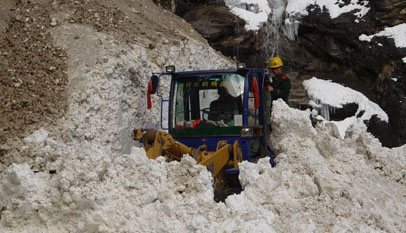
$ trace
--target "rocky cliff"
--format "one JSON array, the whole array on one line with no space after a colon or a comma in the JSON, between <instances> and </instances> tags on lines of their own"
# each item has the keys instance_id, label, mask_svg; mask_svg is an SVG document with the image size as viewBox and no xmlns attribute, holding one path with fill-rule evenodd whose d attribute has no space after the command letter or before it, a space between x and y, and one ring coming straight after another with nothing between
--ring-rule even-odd
<instances>
[{"instance_id":1,"label":"rocky cliff","mask_svg":"<svg viewBox=\"0 0 406 233\"><path fill-rule=\"evenodd\" d=\"M299 106L307 101L301 82L306 79L316 76L323 79L330 79L359 91L378 104L389 114L390 120L388 124L373 120L367 123L370 129L381 141L384 145L392 147L401 145L406 143L406 100L405 92L406 88L406 64L401 59L406 56L406 48L397 48L393 39L385 37L375 37L369 42L359 40L360 34L373 35L383 30L387 27L392 27L406 22L406 2L402 0L368 1L359 2L369 8L368 13L359 22L354 14L357 10L345 13L332 19L328 11L316 5L309 5L308 10L309 14L298 19L300 23L297 37L293 41L282 35L282 29L278 29L281 35L277 41L269 39L269 24L265 26L256 33L244 30L244 21L231 14L221 1L178 1L172 3L172 9L194 26L196 30L204 36L212 46L226 55L247 63L252 66L266 66L269 55L266 47L273 46L278 47L277 54L283 58L288 72L293 72L294 86L291 100L293 105ZM178 10L177 6L185 7L187 5L188 12ZM351 1L344 1L340 7L348 5Z\"/></svg>"}]
</instances>

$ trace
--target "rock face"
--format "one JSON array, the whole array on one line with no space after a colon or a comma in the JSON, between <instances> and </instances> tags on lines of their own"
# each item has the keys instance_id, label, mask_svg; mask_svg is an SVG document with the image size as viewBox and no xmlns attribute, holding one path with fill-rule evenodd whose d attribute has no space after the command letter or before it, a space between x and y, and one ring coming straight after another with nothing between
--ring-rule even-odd
<instances>
[{"instance_id":1,"label":"rock face","mask_svg":"<svg viewBox=\"0 0 406 233\"><path fill-rule=\"evenodd\" d=\"M383 0L381 1L374 1L370 2L370 4L375 5L376 13L377 19L378 17L377 23L379 23L382 25L388 25L393 26L405 22L406 12L406 2L401 0Z\"/></svg>"},{"instance_id":2,"label":"rock face","mask_svg":"<svg viewBox=\"0 0 406 233\"><path fill-rule=\"evenodd\" d=\"M219 50L224 54L231 57L243 57L251 53L250 48L254 45L255 39L252 33L243 31L244 25L244 21L236 16L229 12L228 8L225 6L202 5L202 6L192 8L182 17L188 22L205 38L207 39L211 46L217 50Z\"/></svg>"},{"instance_id":3,"label":"rock face","mask_svg":"<svg viewBox=\"0 0 406 233\"><path fill-rule=\"evenodd\" d=\"M406 56L405 48L396 48L393 40L385 37L375 37L370 43L358 40L361 34L371 35L381 31L386 27L394 26L405 22L406 2L402 1L380 1L369 4L371 9L364 21L355 24L353 13L345 13L332 21L327 14L316 8L309 16L303 18L299 30L299 35L297 43L294 47L294 56L286 54L292 67L302 71L301 74L308 73L326 79L331 79L336 82L341 83L361 92L377 103L388 113L390 120L388 125L371 120L369 124L370 128L385 146L398 146L406 143L406 125L404 121L406 114L405 92L406 88L405 81L406 64L402 62L402 58Z\"/></svg>"},{"instance_id":4,"label":"rock face","mask_svg":"<svg viewBox=\"0 0 406 233\"><path fill-rule=\"evenodd\" d=\"M406 48L396 48L394 40L383 37L375 37L369 42L358 40L361 34L372 35L383 30L387 27L392 27L406 22L406 0L389 0L364 2L370 9L368 13L359 23L355 23L356 16L351 12L343 14L336 18L331 19L330 15L318 6L309 6L309 16L302 17L299 28L299 33L295 41L290 41L282 35L278 42L266 39L267 31L264 27L257 33L246 32L243 27L244 23L241 19L231 14L221 1L214 1L204 0L200 1L184 0L177 0L172 7L177 14L193 25L198 32L202 34L215 49L228 56L235 56L241 61L251 66L262 67L267 65L268 52L266 48L270 46L277 46L278 50L277 54L284 59L285 70L299 73L294 77L299 82L294 85L297 90L293 90L292 106L301 106L307 100L301 96L302 89L300 80L315 76L319 78L332 80L359 91L378 104L388 113L390 120L389 124L385 126L385 131L374 129L377 124L369 122L370 129L377 137L382 139L385 146L398 146L406 143L406 124L403 119L406 119L406 104L405 97L406 83L404 75L406 71L406 64L401 59L406 56ZM389 133L394 140L383 140Z\"/></svg>"},{"instance_id":5,"label":"rock face","mask_svg":"<svg viewBox=\"0 0 406 233\"><path fill-rule=\"evenodd\" d=\"M261 36L257 36L255 32L244 30L245 21L231 13L222 0L183 0L169 1L155 0L156 3L161 6L176 13L176 14L184 19L194 27L196 31L200 33L209 43L213 48L221 52L228 57L236 59L241 62L247 63L251 66L262 66L263 60L261 53L263 43Z\"/></svg>"}]
</instances>

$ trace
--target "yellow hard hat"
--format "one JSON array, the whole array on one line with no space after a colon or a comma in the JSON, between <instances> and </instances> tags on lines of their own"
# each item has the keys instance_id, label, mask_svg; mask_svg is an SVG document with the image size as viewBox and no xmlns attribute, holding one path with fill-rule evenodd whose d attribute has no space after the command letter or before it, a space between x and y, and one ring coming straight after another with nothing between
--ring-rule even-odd
<instances>
[{"instance_id":1,"label":"yellow hard hat","mask_svg":"<svg viewBox=\"0 0 406 233\"><path fill-rule=\"evenodd\" d=\"M276 68L284 66L283 65L281 58L277 57L273 57L270 61L270 68L273 68L271 69Z\"/></svg>"}]
</instances>

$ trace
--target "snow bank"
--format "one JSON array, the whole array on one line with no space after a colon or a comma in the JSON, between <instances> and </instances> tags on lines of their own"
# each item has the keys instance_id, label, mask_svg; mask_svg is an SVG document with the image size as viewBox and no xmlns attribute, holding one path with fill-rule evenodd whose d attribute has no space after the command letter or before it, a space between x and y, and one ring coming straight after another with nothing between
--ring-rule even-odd
<instances>
[{"instance_id":1,"label":"snow bank","mask_svg":"<svg viewBox=\"0 0 406 233\"><path fill-rule=\"evenodd\" d=\"M148 160L143 149L135 148L130 135L131 130L136 127L143 127L150 121L156 124L159 118L158 107L146 111L145 101L146 85L152 71L160 71L167 65L172 64L176 66L178 71L184 70L226 68L235 66L204 43L187 39L176 42L176 46L169 41L156 41L157 50L151 50L143 44L126 45L103 33L94 31L87 26L70 24L53 29L52 33L57 44L66 49L69 57L68 68L70 76L69 107L65 118L60 121L57 128L46 129L60 136L53 144L41 143L47 140L45 130L35 133L29 138L40 139L40 143L28 144L26 152L38 155L32 165L13 165L3 174L0 189L0 232L181 232L232 232L238 230L261 232L272 232L271 217L266 209L255 205L245 206L238 202L234 204L234 209L227 209L223 203L213 202L212 177L205 167L197 166L192 158L187 157L180 162L165 163L162 159ZM163 78L160 84L160 93L165 94L170 80ZM159 106L159 100L155 95L153 101L154 106Z\"/></svg>"},{"instance_id":2,"label":"snow bank","mask_svg":"<svg viewBox=\"0 0 406 233\"><path fill-rule=\"evenodd\" d=\"M266 172L257 179L267 182L263 187L269 187L268 192L272 191L272 197L267 199L268 203L274 201L273 209L278 213L273 226L277 232L344 232L348 231L365 232L405 232L406 226L401 219L405 217L404 191L405 193L406 146L391 150L381 147L379 141L366 132L366 126L359 120L349 130L347 136L344 140L340 139L333 124L320 124L313 130L309 121L309 113L305 114L298 110L291 109L282 101L275 101L272 113L272 130L271 141L279 154L276 159L277 165L272 172ZM301 125L301 131L290 130L291 126ZM303 117L287 117L299 114Z\"/></svg>"},{"instance_id":3,"label":"snow bank","mask_svg":"<svg viewBox=\"0 0 406 233\"><path fill-rule=\"evenodd\" d=\"M56 44L68 50L69 57L70 89L70 104L65 118L61 120L60 125L67 136L76 141L87 141L110 146L117 151L128 153L132 144L130 132L137 127L145 127L149 125L158 125L160 117L160 98L156 95L152 95L153 108L147 111L146 96L147 84L152 72L159 72L164 71L166 65L175 65L178 71L205 69L226 68L234 67L234 65L204 43L190 39L175 42L164 39L154 42L159 49L151 50L142 43L128 45L115 39L110 36L83 25L68 24L55 28L51 31ZM161 77L159 93L165 97L169 87L169 77ZM75 40L73 35L78 35L79 39Z\"/></svg>"},{"instance_id":4,"label":"snow bank","mask_svg":"<svg viewBox=\"0 0 406 233\"><path fill-rule=\"evenodd\" d=\"M215 203L213 199L212 180L210 174L205 167L196 165L194 160L187 156L180 162L165 163L163 159L149 160L142 149L133 148L130 154L120 154L98 144L89 142L72 145L61 143L54 146L52 159L45 159L47 164L42 171L35 173L26 165L13 165L4 173L0 186L1 232L9 233L48 232L277 232L405 232L406 193L406 146L393 149L382 148L379 141L366 132L366 128L360 120L350 128L345 139L341 140L332 124L319 125L314 129L309 118L310 112L290 108L282 101L274 101L272 115L272 143L278 153L276 168L271 168L268 159L262 159L256 164L242 161L239 177L244 190L240 195L229 196L224 203ZM53 165L55 172L47 168ZM46 146L37 149L46 151Z\"/></svg>"}]
</instances>

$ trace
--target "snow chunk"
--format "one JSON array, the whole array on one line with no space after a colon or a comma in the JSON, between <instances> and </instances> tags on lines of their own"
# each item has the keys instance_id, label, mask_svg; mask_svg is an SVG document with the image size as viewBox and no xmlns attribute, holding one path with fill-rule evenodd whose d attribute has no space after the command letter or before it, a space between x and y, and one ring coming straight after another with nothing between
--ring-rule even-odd
<instances>
[{"instance_id":1,"label":"snow chunk","mask_svg":"<svg viewBox=\"0 0 406 233\"><path fill-rule=\"evenodd\" d=\"M344 139L345 137L346 130L351 126L354 125L357 120L358 119L354 116L345 119L341 121L330 121L336 125L339 132L341 138Z\"/></svg>"},{"instance_id":2,"label":"snow chunk","mask_svg":"<svg viewBox=\"0 0 406 233\"><path fill-rule=\"evenodd\" d=\"M237 15L237 16L246 21L245 29L249 31L250 30L255 31L259 30L262 25L268 20L268 16L271 11L267 0L225 0L225 3L233 14Z\"/></svg>"},{"instance_id":3,"label":"snow chunk","mask_svg":"<svg viewBox=\"0 0 406 233\"><path fill-rule=\"evenodd\" d=\"M48 131L42 128L41 128L37 130L32 134L30 135L25 138L24 139L25 142L30 143L41 144L45 142L48 136Z\"/></svg>"},{"instance_id":4,"label":"snow chunk","mask_svg":"<svg viewBox=\"0 0 406 233\"><path fill-rule=\"evenodd\" d=\"M362 34L359 36L359 40L361 41L365 41L369 42L373 39L372 38L371 36L364 35L366 34Z\"/></svg>"},{"instance_id":5,"label":"snow chunk","mask_svg":"<svg viewBox=\"0 0 406 233\"><path fill-rule=\"evenodd\" d=\"M34 224L40 221L42 212L38 211L41 206L51 206L52 204L49 197L54 195L58 196L58 191L56 190L52 191L53 184L48 174L42 173L33 173L27 164L20 164L22 165L13 164L8 168L3 177L0 186L0 208L4 209L5 211L1 213L3 225L16 227L22 224L20 223L25 220Z\"/></svg>"}]
</instances>

